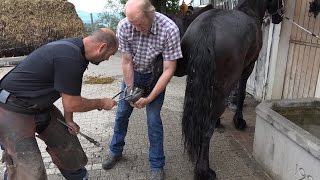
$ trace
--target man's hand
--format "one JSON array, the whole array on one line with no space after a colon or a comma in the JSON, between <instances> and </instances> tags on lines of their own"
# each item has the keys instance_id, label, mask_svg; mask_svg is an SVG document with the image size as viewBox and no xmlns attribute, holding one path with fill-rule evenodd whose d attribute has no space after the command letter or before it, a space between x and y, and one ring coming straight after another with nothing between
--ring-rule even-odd
<instances>
[{"instance_id":1,"label":"man's hand","mask_svg":"<svg viewBox=\"0 0 320 180\"><path fill-rule=\"evenodd\" d=\"M131 102L130 101L130 105L136 108L140 108L139 109L143 108L148 104L151 102L148 98L148 97L145 98L143 97L141 98L137 101L135 103Z\"/></svg>"},{"instance_id":2,"label":"man's hand","mask_svg":"<svg viewBox=\"0 0 320 180\"><path fill-rule=\"evenodd\" d=\"M71 133L72 135L76 135L80 130L80 127L77 125L79 124L77 124L73 121L66 121L66 122L69 126L70 127L72 128L68 128L70 134Z\"/></svg>"},{"instance_id":3,"label":"man's hand","mask_svg":"<svg viewBox=\"0 0 320 180\"><path fill-rule=\"evenodd\" d=\"M117 105L117 102L115 100L108 98L105 98L101 99L101 101L103 105L102 109L107 110L111 110L113 107Z\"/></svg>"}]
</instances>

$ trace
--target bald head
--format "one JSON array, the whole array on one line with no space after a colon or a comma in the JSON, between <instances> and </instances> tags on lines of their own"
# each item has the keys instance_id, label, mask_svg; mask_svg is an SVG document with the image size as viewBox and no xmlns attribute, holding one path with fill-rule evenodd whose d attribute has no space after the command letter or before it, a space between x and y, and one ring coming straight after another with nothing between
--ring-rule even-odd
<instances>
[{"instance_id":1,"label":"bald head","mask_svg":"<svg viewBox=\"0 0 320 180\"><path fill-rule=\"evenodd\" d=\"M153 18L153 17L155 13L155 9L153 5L151 4L149 0L128 0L125 6L125 15L130 19L144 18L145 17L149 19Z\"/></svg>"},{"instance_id":2,"label":"bald head","mask_svg":"<svg viewBox=\"0 0 320 180\"><path fill-rule=\"evenodd\" d=\"M151 4L149 0L128 0L128 1L125 6L125 12L127 19L131 25L133 25L137 31L139 31L143 33L149 33L152 25L155 14L155 9L153 5Z\"/></svg>"},{"instance_id":3,"label":"bald head","mask_svg":"<svg viewBox=\"0 0 320 180\"><path fill-rule=\"evenodd\" d=\"M115 34L111 29L107 28L101 28L94 31L91 36L94 41L102 43L107 43L110 49L117 49L118 47L118 42Z\"/></svg>"},{"instance_id":4,"label":"bald head","mask_svg":"<svg viewBox=\"0 0 320 180\"><path fill-rule=\"evenodd\" d=\"M115 34L111 29L107 28L101 28L96 30L91 34L91 35L84 38L83 41L86 59L90 61L91 63L96 64L96 65L105 60L108 60L110 56L114 55L117 52L119 44Z\"/></svg>"}]
</instances>

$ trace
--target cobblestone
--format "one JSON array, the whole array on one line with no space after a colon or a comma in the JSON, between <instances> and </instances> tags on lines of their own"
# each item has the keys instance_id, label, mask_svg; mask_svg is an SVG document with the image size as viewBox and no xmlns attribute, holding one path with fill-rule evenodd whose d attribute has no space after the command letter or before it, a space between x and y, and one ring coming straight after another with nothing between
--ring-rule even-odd
<instances>
[{"instance_id":1,"label":"cobblestone","mask_svg":"<svg viewBox=\"0 0 320 180\"><path fill-rule=\"evenodd\" d=\"M109 111L99 111L95 110L83 113L74 113L74 120L81 126L81 131L97 140L101 143L102 148L96 147L85 139L79 136L82 146L88 157L88 163L86 166L89 172L89 179L98 180L143 180L148 179L149 175L148 148L148 143L146 121L145 110L134 110L130 120L123 157L113 169L106 171L102 169L101 164L107 152L109 143L113 133L114 120L116 109ZM253 135L255 122L254 109L256 104L244 106L244 115L247 120L248 128L244 131L235 130L232 123L232 119L233 111L227 110L222 118L222 123L225 128L214 133L210 146L210 165L216 172L219 180L271 180L252 157L252 151ZM165 173L168 180L192 180L194 166L189 160L183 149L181 126L181 118L185 86L185 77L181 78L174 77L167 88L166 95L162 111L162 117L164 126L165 138L164 142L166 159ZM110 97L119 92L122 75L120 68L120 56L116 54L110 61L101 63L99 66L90 65L84 76L115 77L115 81L111 84L96 85L88 84L83 84L82 92L82 96L89 98ZM50 157L45 150L45 145L42 141L38 140L39 146L43 157L49 180L60 180L64 179L58 169L52 162ZM11 68L0 68L0 75L6 72ZM3 163L0 166L0 176L2 176L4 169ZM55 104L61 109L63 108L59 99ZM246 113L252 114L246 117Z\"/></svg>"}]
</instances>

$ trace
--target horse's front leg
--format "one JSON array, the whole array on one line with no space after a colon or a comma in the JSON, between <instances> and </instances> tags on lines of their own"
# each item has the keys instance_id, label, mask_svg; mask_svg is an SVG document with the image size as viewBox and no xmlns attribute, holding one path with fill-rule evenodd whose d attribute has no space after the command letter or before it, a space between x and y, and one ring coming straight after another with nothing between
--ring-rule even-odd
<instances>
[{"instance_id":1,"label":"horse's front leg","mask_svg":"<svg viewBox=\"0 0 320 180\"><path fill-rule=\"evenodd\" d=\"M208 128L205 133L204 131L203 138L201 144L199 155L196 163L194 177L195 180L215 180L216 178L216 174L209 166L209 150L210 140L213 134L214 130L214 126Z\"/></svg>"},{"instance_id":2,"label":"horse's front leg","mask_svg":"<svg viewBox=\"0 0 320 180\"><path fill-rule=\"evenodd\" d=\"M247 81L250 75L251 74L255 64L255 61L253 61L249 66L245 68L242 74L241 78L239 82L238 92L237 96L238 96L236 113L235 114L233 118L234 124L237 129L244 130L247 126L246 122L243 118L243 107L244 101L246 94L246 87Z\"/></svg>"}]
</instances>

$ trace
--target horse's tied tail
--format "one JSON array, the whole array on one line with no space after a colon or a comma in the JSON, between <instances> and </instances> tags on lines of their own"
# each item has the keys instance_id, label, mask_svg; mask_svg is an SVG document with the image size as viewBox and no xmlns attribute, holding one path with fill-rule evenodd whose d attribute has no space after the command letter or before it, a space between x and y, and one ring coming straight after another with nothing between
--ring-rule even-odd
<instances>
[{"instance_id":1,"label":"horse's tied tail","mask_svg":"<svg viewBox=\"0 0 320 180\"><path fill-rule=\"evenodd\" d=\"M209 132L214 122L214 104L216 97L216 81L215 74L216 68L214 48L215 35L209 35L205 33L199 33L195 36L194 34L184 38L185 41L182 47L183 47L184 57L189 57L187 84L185 93L184 108L182 122L182 128L184 140L184 145L191 160L194 161L199 154L200 146L205 134Z\"/></svg>"}]
</instances>

